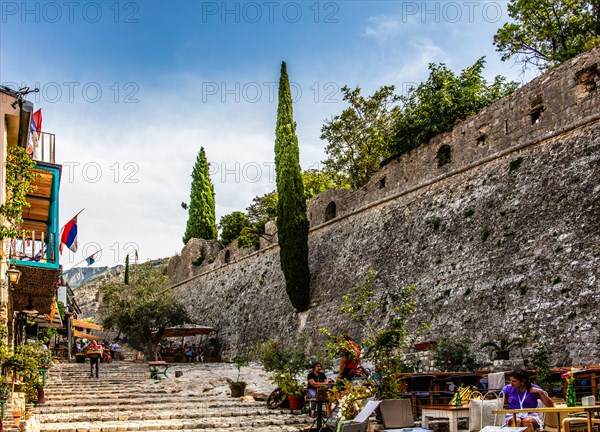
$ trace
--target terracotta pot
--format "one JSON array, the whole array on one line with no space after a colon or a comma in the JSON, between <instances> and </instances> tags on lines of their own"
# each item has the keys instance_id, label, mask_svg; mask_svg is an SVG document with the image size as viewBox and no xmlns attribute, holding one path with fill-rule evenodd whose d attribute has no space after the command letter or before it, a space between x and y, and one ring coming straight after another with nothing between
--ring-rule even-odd
<instances>
[{"instance_id":1,"label":"terracotta pot","mask_svg":"<svg viewBox=\"0 0 600 432\"><path fill-rule=\"evenodd\" d=\"M231 397L239 397L244 396L246 386L246 382L232 382L229 384L231 395Z\"/></svg>"},{"instance_id":2,"label":"terracotta pot","mask_svg":"<svg viewBox=\"0 0 600 432\"><path fill-rule=\"evenodd\" d=\"M14 411L12 412L13 418L13 423L18 426L20 422L21 415L21 411Z\"/></svg>"},{"instance_id":3,"label":"terracotta pot","mask_svg":"<svg viewBox=\"0 0 600 432\"><path fill-rule=\"evenodd\" d=\"M303 405L303 397L299 395L289 395L288 398L289 406L291 411L301 410Z\"/></svg>"}]
</instances>

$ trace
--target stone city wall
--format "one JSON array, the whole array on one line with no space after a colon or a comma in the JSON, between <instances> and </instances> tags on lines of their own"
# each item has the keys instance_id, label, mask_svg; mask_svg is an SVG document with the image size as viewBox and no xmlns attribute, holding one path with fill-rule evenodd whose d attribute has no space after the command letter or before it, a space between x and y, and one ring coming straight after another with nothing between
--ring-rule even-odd
<instances>
[{"instance_id":1,"label":"stone city wall","mask_svg":"<svg viewBox=\"0 0 600 432\"><path fill-rule=\"evenodd\" d=\"M410 325L429 323L431 328L425 339L446 336L468 341L483 361L488 357L478 346L506 335L529 334L525 356L537 342L545 342L551 348L556 365L600 363L600 319L597 306L599 301L600 219L600 50L593 50L542 76L420 148L386 165L361 191L330 190L309 201L310 232L311 309L304 313L295 313L287 298L276 244L263 243L258 251L239 250L233 244L225 249L201 240L192 240L170 264L168 271L176 292L199 323L216 327L229 355L241 351L252 342L272 337L291 342L304 333L312 344L324 342L317 329L324 326L335 332L358 332L340 313L341 296L365 280L368 270L378 271L373 288L384 305L373 316L381 324L389 320L399 288L415 283L417 310ZM439 167L437 154L450 148L451 162ZM202 262L198 261L198 251L207 250Z\"/></svg>"}]
</instances>

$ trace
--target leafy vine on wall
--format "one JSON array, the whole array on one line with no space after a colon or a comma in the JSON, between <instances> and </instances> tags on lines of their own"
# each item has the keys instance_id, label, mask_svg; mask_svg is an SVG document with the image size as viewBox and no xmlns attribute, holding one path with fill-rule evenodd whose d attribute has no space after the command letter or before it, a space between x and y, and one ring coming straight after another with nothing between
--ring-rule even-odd
<instances>
[{"instance_id":1,"label":"leafy vine on wall","mask_svg":"<svg viewBox=\"0 0 600 432\"><path fill-rule=\"evenodd\" d=\"M20 237L22 233L20 226L23 222L22 211L24 207L31 207L26 199L26 195L35 189L33 182L40 176L32 170L36 164L27 154L25 149L19 146L13 145L8 147L8 152L6 160L6 199L4 204L0 205L0 220L7 223L0 224L0 239Z\"/></svg>"}]
</instances>

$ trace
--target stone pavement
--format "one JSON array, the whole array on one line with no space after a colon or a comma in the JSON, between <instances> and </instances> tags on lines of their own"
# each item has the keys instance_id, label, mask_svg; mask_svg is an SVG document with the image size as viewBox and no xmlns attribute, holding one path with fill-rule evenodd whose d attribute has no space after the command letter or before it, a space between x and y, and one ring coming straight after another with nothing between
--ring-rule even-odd
<instances>
[{"instance_id":1,"label":"stone pavement","mask_svg":"<svg viewBox=\"0 0 600 432\"><path fill-rule=\"evenodd\" d=\"M89 364L56 364L50 371L46 393L47 404L35 408L34 417L42 432L55 432L160 431L172 430L189 431L208 429L219 431L296 432L307 430L312 420L305 414L293 415L288 409L268 410L264 401L243 402L236 398L229 397L225 377L232 367L226 364L183 365L176 368L183 369L183 376L175 379L173 371L169 370L169 379L151 381L146 364L118 362L110 364L100 364L100 379L89 378Z\"/></svg>"}]
</instances>

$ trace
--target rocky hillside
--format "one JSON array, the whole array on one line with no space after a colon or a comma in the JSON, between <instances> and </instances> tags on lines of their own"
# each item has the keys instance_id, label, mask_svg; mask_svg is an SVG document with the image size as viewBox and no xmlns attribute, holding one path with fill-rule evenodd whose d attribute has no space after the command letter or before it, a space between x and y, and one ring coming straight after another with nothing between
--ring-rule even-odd
<instances>
[{"instance_id":1,"label":"rocky hillside","mask_svg":"<svg viewBox=\"0 0 600 432\"><path fill-rule=\"evenodd\" d=\"M103 266L99 267L78 267L72 268L63 273L70 287L74 289L86 284L96 278L104 275L107 273L115 272L123 268L122 264L112 267Z\"/></svg>"},{"instance_id":2,"label":"rocky hillside","mask_svg":"<svg viewBox=\"0 0 600 432\"><path fill-rule=\"evenodd\" d=\"M113 267L79 268L71 269L65 272L65 278L74 291L77 302L82 312L80 319L91 318L96 322L100 322L100 318L97 313L101 299L99 288L104 284L112 282L122 282L124 278L124 265L118 265ZM162 266L167 264L169 258L163 258L147 262L154 266Z\"/></svg>"}]
</instances>

